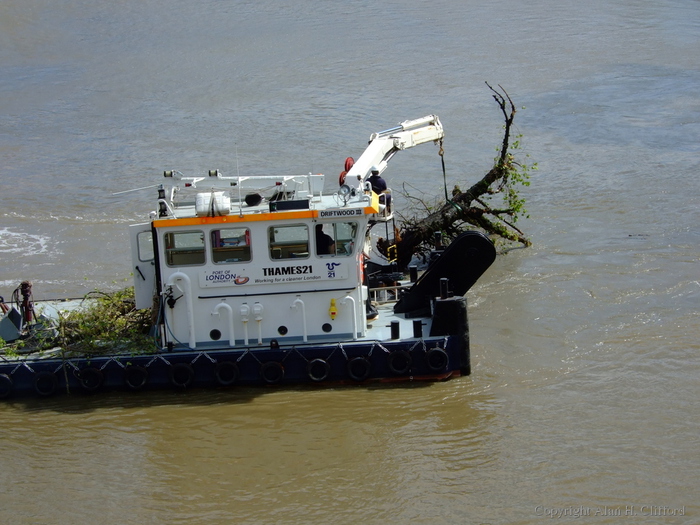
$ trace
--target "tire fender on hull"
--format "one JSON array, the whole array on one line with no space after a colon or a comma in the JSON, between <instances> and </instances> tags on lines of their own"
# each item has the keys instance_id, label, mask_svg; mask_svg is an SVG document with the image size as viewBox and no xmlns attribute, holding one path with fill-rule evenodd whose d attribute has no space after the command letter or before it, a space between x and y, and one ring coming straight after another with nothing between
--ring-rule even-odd
<instances>
[{"instance_id":1,"label":"tire fender on hull","mask_svg":"<svg viewBox=\"0 0 700 525\"><path fill-rule=\"evenodd\" d=\"M268 384L276 384L282 381L284 377L284 368L282 364L274 361L262 363L260 370L260 374L264 382Z\"/></svg>"},{"instance_id":2,"label":"tire fender on hull","mask_svg":"<svg viewBox=\"0 0 700 525\"><path fill-rule=\"evenodd\" d=\"M359 357L354 357L347 362L347 371L350 378L355 381L360 382L365 380L369 377L371 370L371 361L366 357L361 356Z\"/></svg>"},{"instance_id":3,"label":"tire fender on hull","mask_svg":"<svg viewBox=\"0 0 700 525\"><path fill-rule=\"evenodd\" d=\"M148 372L146 368L138 365L127 365L124 370L124 383L130 390L137 391L141 390L147 384L148 378Z\"/></svg>"},{"instance_id":4,"label":"tire fender on hull","mask_svg":"<svg viewBox=\"0 0 700 525\"><path fill-rule=\"evenodd\" d=\"M188 387L193 383L195 374L192 366L187 363L176 363L170 366L169 374L170 380L174 387L184 389Z\"/></svg>"},{"instance_id":5,"label":"tire fender on hull","mask_svg":"<svg viewBox=\"0 0 700 525\"><path fill-rule=\"evenodd\" d=\"M449 358L447 353L441 348L435 347L436 348L429 349L426 353L426 363L429 369L434 372L439 372L444 371L447 367L449 363Z\"/></svg>"},{"instance_id":6,"label":"tire fender on hull","mask_svg":"<svg viewBox=\"0 0 700 525\"><path fill-rule=\"evenodd\" d=\"M77 377L79 380L82 388L89 393L97 392L102 386L104 382L104 377L102 372L100 369L93 367L87 367L82 369L77 373Z\"/></svg>"},{"instance_id":7,"label":"tire fender on hull","mask_svg":"<svg viewBox=\"0 0 700 525\"><path fill-rule=\"evenodd\" d=\"M229 386L234 384L238 381L239 373L238 365L231 361L225 361L217 363L216 368L215 376L218 384L222 386Z\"/></svg>"},{"instance_id":8,"label":"tire fender on hull","mask_svg":"<svg viewBox=\"0 0 700 525\"><path fill-rule=\"evenodd\" d=\"M311 360L307 365L307 373L310 379L315 382L320 382L325 381L328 377L330 373L331 368L329 363L325 360L320 358L316 358Z\"/></svg>"},{"instance_id":9,"label":"tire fender on hull","mask_svg":"<svg viewBox=\"0 0 700 525\"><path fill-rule=\"evenodd\" d=\"M393 375L405 375L409 373L412 365L412 358L409 352L404 350L396 350L388 355L388 366Z\"/></svg>"},{"instance_id":10,"label":"tire fender on hull","mask_svg":"<svg viewBox=\"0 0 700 525\"><path fill-rule=\"evenodd\" d=\"M36 393L43 397L47 397L54 394L58 385L58 379L54 373L47 371L42 371L35 374L33 383Z\"/></svg>"}]
</instances>

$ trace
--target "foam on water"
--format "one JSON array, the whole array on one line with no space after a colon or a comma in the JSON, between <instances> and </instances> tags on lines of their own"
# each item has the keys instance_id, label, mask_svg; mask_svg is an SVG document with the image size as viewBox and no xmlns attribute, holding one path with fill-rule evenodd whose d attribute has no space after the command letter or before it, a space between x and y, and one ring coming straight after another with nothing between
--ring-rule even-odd
<instances>
[{"instance_id":1,"label":"foam on water","mask_svg":"<svg viewBox=\"0 0 700 525\"><path fill-rule=\"evenodd\" d=\"M43 235L31 234L20 231L14 231L9 228L5 227L0 229L0 256L10 256L14 257L21 256L33 256L45 254L48 252L49 237Z\"/></svg>"}]
</instances>

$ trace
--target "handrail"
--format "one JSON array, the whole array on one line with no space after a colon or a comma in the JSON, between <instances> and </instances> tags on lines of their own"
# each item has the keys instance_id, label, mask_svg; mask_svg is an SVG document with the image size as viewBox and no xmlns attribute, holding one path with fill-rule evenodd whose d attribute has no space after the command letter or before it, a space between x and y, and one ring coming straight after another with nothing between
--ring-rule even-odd
<instances>
[{"instance_id":1,"label":"handrail","mask_svg":"<svg viewBox=\"0 0 700 525\"><path fill-rule=\"evenodd\" d=\"M369 288L370 299L379 304L396 303L400 297L399 291L410 288L413 283L407 283L391 286L385 286L373 288ZM390 292L390 294L384 294L382 298L380 298L380 292Z\"/></svg>"}]
</instances>

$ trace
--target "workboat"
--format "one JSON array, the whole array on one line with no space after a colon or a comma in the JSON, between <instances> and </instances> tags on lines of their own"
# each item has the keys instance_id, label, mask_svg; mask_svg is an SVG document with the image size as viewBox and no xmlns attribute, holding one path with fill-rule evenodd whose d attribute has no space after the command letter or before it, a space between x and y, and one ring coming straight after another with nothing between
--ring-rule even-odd
<instances>
[{"instance_id":1,"label":"workboat","mask_svg":"<svg viewBox=\"0 0 700 525\"><path fill-rule=\"evenodd\" d=\"M441 145L444 133L438 116L429 115L371 135L368 146L357 160L348 157L337 184L333 180L329 191L321 174L227 176L215 169L198 176L186 176L175 170L167 170L157 189L156 207L146 222L130 226L136 309L152 309L156 349L138 353L61 357L59 353L0 355L0 397L120 390L176 389L263 385L322 384L441 380L471 373L466 293L495 259L495 247L485 235L475 231L464 232L448 245L434 249L424 270L412 265L406 275L374 246L377 234L392 236L395 200L381 176L395 153L427 142ZM19 334L25 329L32 304L27 296L17 308L8 308L3 322L13 324Z\"/></svg>"}]
</instances>

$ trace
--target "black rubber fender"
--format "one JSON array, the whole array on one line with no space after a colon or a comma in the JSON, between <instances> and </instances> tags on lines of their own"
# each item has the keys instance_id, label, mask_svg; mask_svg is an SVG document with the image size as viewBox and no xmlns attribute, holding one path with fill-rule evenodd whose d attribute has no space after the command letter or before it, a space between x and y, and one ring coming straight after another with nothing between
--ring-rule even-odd
<instances>
[{"instance_id":1,"label":"black rubber fender","mask_svg":"<svg viewBox=\"0 0 700 525\"><path fill-rule=\"evenodd\" d=\"M224 361L216 364L216 370L215 375L218 384L222 386L229 386L235 384L239 378L239 369L237 364L231 361Z\"/></svg>"},{"instance_id":2,"label":"black rubber fender","mask_svg":"<svg viewBox=\"0 0 700 525\"><path fill-rule=\"evenodd\" d=\"M276 384L282 381L284 377L284 368L282 364L278 362L274 361L269 361L271 362L266 362L261 365L260 372L262 378L265 383L270 384Z\"/></svg>"},{"instance_id":3,"label":"black rubber fender","mask_svg":"<svg viewBox=\"0 0 700 525\"><path fill-rule=\"evenodd\" d=\"M14 386L12 378L8 374L2 373L0 376L0 399L8 398L11 394Z\"/></svg>"},{"instance_id":4,"label":"black rubber fender","mask_svg":"<svg viewBox=\"0 0 700 525\"><path fill-rule=\"evenodd\" d=\"M404 350L395 350L388 355L388 366L392 373L396 375L405 375L411 370L412 360L410 353Z\"/></svg>"},{"instance_id":5,"label":"black rubber fender","mask_svg":"<svg viewBox=\"0 0 700 525\"><path fill-rule=\"evenodd\" d=\"M369 377L371 370L371 361L366 357L360 356L350 359L347 363L347 371L349 376L352 380L360 382L365 380Z\"/></svg>"},{"instance_id":6,"label":"black rubber fender","mask_svg":"<svg viewBox=\"0 0 700 525\"><path fill-rule=\"evenodd\" d=\"M124 369L124 384L131 390L138 391L145 387L148 381L148 370L142 366L136 365L127 365Z\"/></svg>"},{"instance_id":7,"label":"black rubber fender","mask_svg":"<svg viewBox=\"0 0 700 525\"><path fill-rule=\"evenodd\" d=\"M78 371L77 376L83 389L90 393L98 391L102 386L104 382L104 377L102 372L100 369L93 367L86 367Z\"/></svg>"},{"instance_id":8,"label":"black rubber fender","mask_svg":"<svg viewBox=\"0 0 700 525\"><path fill-rule=\"evenodd\" d=\"M330 374L331 369L330 365L326 360L319 358L315 358L308 362L307 367L307 373L310 379L315 382L321 382L326 380Z\"/></svg>"},{"instance_id":9,"label":"black rubber fender","mask_svg":"<svg viewBox=\"0 0 700 525\"><path fill-rule=\"evenodd\" d=\"M429 369L434 372L439 372L444 371L447 367L449 362L449 358L447 352L441 348L435 347L436 348L429 349L426 353L426 363Z\"/></svg>"},{"instance_id":10,"label":"black rubber fender","mask_svg":"<svg viewBox=\"0 0 700 525\"><path fill-rule=\"evenodd\" d=\"M195 374L193 367L187 363L176 363L170 366L169 374L170 380L173 386L184 389L188 387L193 383Z\"/></svg>"},{"instance_id":11,"label":"black rubber fender","mask_svg":"<svg viewBox=\"0 0 700 525\"><path fill-rule=\"evenodd\" d=\"M35 374L33 383L36 393L43 397L47 397L54 394L58 385L58 378L54 373L47 371L42 371Z\"/></svg>"}]
</instances>

